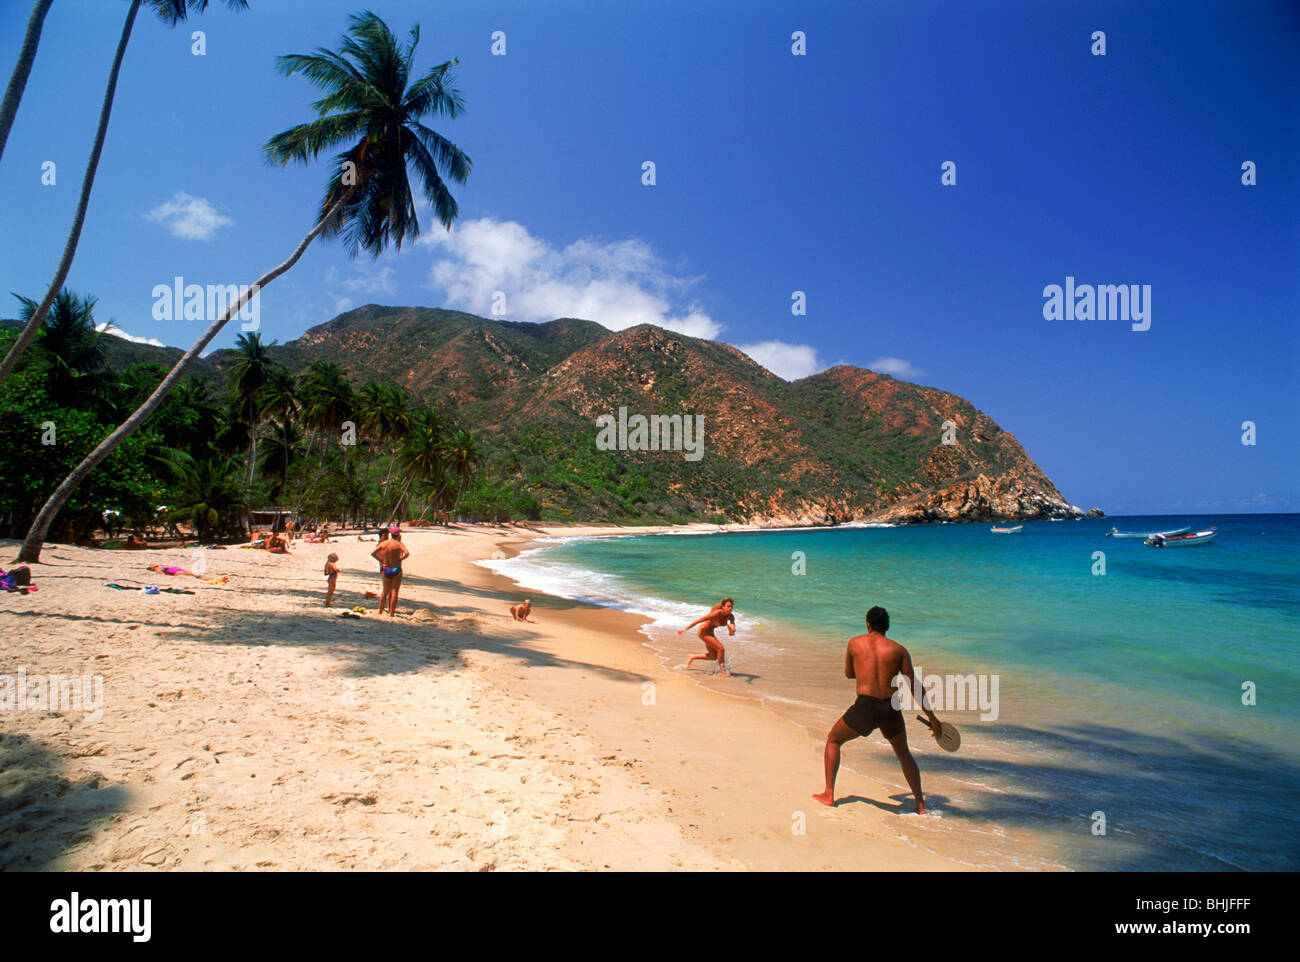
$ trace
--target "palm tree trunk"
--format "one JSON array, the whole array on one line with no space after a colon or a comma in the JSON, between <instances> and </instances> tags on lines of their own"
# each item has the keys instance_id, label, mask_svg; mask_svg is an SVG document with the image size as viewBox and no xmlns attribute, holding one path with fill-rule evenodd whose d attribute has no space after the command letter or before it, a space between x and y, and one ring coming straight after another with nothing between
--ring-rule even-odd
<instances>
[{"instance_id":1,"label":"palm tree trunk","mask_svg":"<svg viewBox=\"0 0 1300 962\"><path fill-rule=\"evenodd\" d=\"M22 546L18 560L28 564L39 563L40 551L49 528L57 513L80 484L108 455L147 420L179 382L186 371L233 316L244 307L252 296L293 266L353 193L354 188L347 191L301 241L287 260L263 275L222 313L221 317L210 325L201 337L175 365L151 395L129 418L98 445L69 475L49 498L32 524ZM133 11L139 3L135 0Z\"/></svg>"},{"instance_id":2,"label":"palm tree trunk","mask_svg":"<svg viewBox=\"0 0 1300 962\"><path fill-rule=\"evenodd\" d=\"M0 104L0 157L2 155L35 58L44 20L53 0L37 0L30 15L22 47L3 100Z\"/></svg>"},{"instance_id":3,"label":"palm tree trunk","mask_svg":"<svg viewBox=\"0 0 1300 962\"><path fill-rule=\"evenodd\" d=\"M254 468L256 461L256 432L257 426L253 414L253 405L250 397L249 406L251 429L249 476L250 495L254 477Z\"/></svg>"},{"instance_id":4,"label":"palm tree trunk","mask_svg":"<svg viewBox=\"0 0 1300 962\"><path fill-rule=\"evenodd\" d=\"M77 248L106 133L121 65L141 0L132 0L115 55L100 114L98 126L84 175L76 213L54 278L44 298L5 357L0 363L0 385L5 380L17 361L41 327L53 302L64 284Z\"/></svg>"}]
</instances>

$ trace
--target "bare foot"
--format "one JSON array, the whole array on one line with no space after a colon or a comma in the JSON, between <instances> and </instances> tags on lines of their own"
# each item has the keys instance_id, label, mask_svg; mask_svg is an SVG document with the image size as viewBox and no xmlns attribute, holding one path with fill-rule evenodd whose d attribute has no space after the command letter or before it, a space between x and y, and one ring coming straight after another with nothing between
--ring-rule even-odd
<instances>
[{"instance_id":1,"label":"bare foot","mask_svg":"<svg viewBox=\"0 0 1300 962\"><path fill-rule=\"evenodd\" d=\"M825 805L832 807L834 807L835 803L831 792L825 792L812 795L812 798Z\"/></svg>"},{"instance_id":2,"label":"bare foot","mask_svg":"<svg viewBox=\"0 0 1300 962\"><path fill-rule=\"evenodd\" d=\"M917 802L916 813L919 815L923 815L927 814L927 810L925 804L923 800L918 800Z\"/></svg>"}]
</instances>

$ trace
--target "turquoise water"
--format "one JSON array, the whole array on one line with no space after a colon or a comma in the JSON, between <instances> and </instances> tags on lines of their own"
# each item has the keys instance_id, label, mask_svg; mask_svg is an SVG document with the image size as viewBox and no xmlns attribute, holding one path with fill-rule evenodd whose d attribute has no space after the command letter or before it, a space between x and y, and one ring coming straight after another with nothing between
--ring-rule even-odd
<instances>
[{"instance_id":1,"label":"turquoise water","mask_svg":"<svg viewBox=\"0 0 1300 962\"><path fill-rule=\"evenodd\" d=\"M1137 518L1027 523L1020 535L998 536L975 524L572 539L491 566L531 587L646 614L646 637L674 672L700 647L693 634L675 633L727 594L736 599L737 635L723 636L734 678L717 678L699 661L688 672L710 688L755 699L803 726L818 740L853 698L853 683L842 676L844 642L862 632L866 608L881 604L892 616L891 637L908 647L924 676L982 675L984 703L947 704L938 714L962 728L963 748L956 754L940 753L913 722L909 738L918 751L927 795L943 817L896 820L913 844L961 850L972 863L1008 868L1143 869L1300 869L1300 751L1293 738L1300 716L1300 515L1237 515ZM895 807L907 789L887 744L876 735L847 747L844 764L887 782ZM1220 528L1214 543L1177 549L1148 549L1138 540L1106 538L1103 532L1169 529L1184 524ZM817 758L811 755L810 788L819 788ZM1254 690L1255 705L1243 705L1243 685Z\"/></svg>"}]
</instances>

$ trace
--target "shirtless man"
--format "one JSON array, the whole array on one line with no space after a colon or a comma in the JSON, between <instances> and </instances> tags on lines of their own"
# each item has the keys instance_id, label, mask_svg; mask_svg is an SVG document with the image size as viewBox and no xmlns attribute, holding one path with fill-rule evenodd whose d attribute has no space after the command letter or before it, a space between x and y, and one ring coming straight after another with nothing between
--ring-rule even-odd
<instances>
[{"instance_id":1,"label":"shirtless man","mask_svg":"<svg viewBox=\"0 0 1300 962\"><path fill-rule=\"evenodd\" d=\"M732 612L733 600L728 596L718 605L711 609L709 613L679 631L679 636L696 625L701 625L697 635L706 647L706 654L691 656L686 663L687 668L695 660L716 660L719 665L719 673L724 676L729 676L725 661L725 648L717 639L714 633L717 628L727 624L730 636L735 635L735 620Z\"/></svg>"},{"instance_id":2,"label":"shirtless man","mask_svg":"<svg viewBox=\"0 0 1300 962\"><path fill-rule=\"evenodd\" d=\"M400 533L393 529L386 540L382 541L372 553L372 557L378 561L381 569L382 589L379 605L379 614L383 615L387 601L390 615L394 616L402 579L401 563L411 554L402 543Z\"/></svg>"},{"instance_id":3,"label":"shirtless man","mask_svg":"<svg viewBox=\"0 0 1300 962\"><path fill-rule=\"evenodd\" d=\"M910 654L905 648L885 636L890 623L887 611L876 605L866 615L868 633L849 640L845 661L845 677L856 680L857 700L828 732L824 755L826 787L823 793L813 795L814 799L829 806L834 806L834 785L840 761L840 745L859 736L867 736L878 727L893 749L915 798L917 814L926 814L918 767L909 750L903 717L893 700L895 696L894 679L901 674L916 691L915 678ZM927 698L923 707L937 742L940 734L940 721L929 707Z\"/></svg>"},{"instance_id":4,"label":"shirtless man","mask_svg":"<svg viewBox=\"0 0 1300 962\"><path fill-rule=\"evenodd\" d=\"M518 621L529 621L528 615L531 609L531 599L525 599L521 604L510 606L510 612L513 618Z\"/></svg>"}]
</instances>

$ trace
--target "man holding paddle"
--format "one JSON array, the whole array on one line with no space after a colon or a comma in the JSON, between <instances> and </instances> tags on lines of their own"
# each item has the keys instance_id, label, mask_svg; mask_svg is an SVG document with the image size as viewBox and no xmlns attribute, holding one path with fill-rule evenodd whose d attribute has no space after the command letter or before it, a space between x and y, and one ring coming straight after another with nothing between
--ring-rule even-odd
<instances>
[{"instance_id":1,"label":"man holding paddle","mask_svg":"<svg viewBox=\"0 0 1300 962\"><path fill-rule=\"evenodd\" d=\"M834 806L834 785L840 763L841 745L860 736L867 736L878 727L894 750L916 801L917 814L926 814L926 808L921 788L919 769L908 747L903 716L893 700L895 696L894 679L902 674L916 691L915 677L909 653L905 648L885 636L890 624L887 610L875 605L866 614L868 633L849 640L845 661L845 677L856 680L857 700L828 732L824 755L826 784L825 792L812 796L818 801L829 806ZM933 736L940 742L943 731L942 724L930 708L926 698L924 707Z\"/></svg>"}]
</instances>

